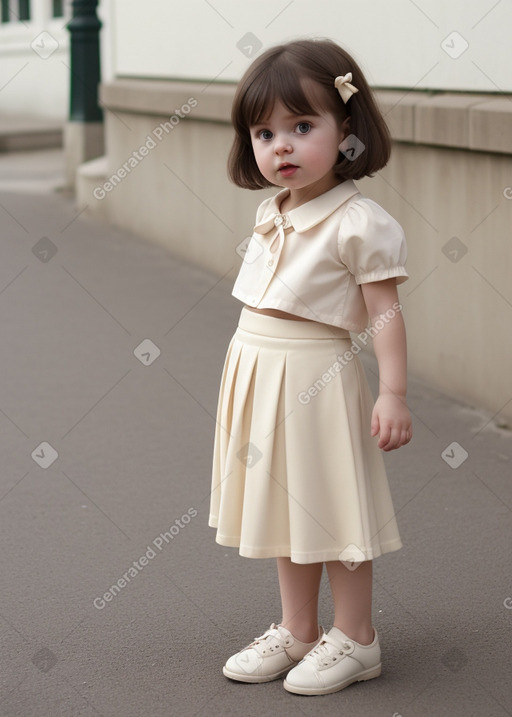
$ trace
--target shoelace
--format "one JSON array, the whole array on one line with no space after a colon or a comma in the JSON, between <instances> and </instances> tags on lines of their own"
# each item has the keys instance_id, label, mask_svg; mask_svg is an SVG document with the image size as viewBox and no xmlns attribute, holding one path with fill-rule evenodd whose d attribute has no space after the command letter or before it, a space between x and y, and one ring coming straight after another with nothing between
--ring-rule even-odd
<instances>
[{"instance_id":1,"label":"shoelace","mask_svg":"<svg viewBox=\"0 0 512 717\"><path fill-rule=\"evenodd\" d=\"M291 645L290 637L283 634L280 631L281 626L278 626L274 623L272 623L269 629L262 635L258 637L249 645L243 649L254 648L259 654L264 654L267 650L270 652L274 652L275 648L280 647L284 648Z\"/></svg>"},{"instance_id":2,"label":"shoelace","mask_svg":"<svg viewBox=\"0 0 512 717\"><path fill-rule=\"evenodd\" d=\"M341 646L325 633L319 644L303 658L313 663L316 667L329 665L333 662L343 658L344 656L352 653L354 649L353 643L348 641L344 642Z\"/></svg>"}]
</instances>

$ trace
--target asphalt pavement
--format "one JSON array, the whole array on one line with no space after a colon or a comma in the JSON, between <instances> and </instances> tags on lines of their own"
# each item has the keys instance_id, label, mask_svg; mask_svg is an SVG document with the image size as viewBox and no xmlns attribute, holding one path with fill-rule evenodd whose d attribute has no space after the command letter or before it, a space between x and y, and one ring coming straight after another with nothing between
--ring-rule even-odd
<instances>
[{"instance_id":1,"label":"asphalt pavement","mask_svg":"<svg viewBox=\"0 0 512 717\"><path fill-rule=\"evenodd\" d=\"M374 623L381 637L383 676L322 698L287 694L280 680L259 686L232 682L221 674L226 659L281 618L275 560L251 560L215 543L215 531L207 526L216 401L225 353L242 306L231 294L235 272L222 279L176 257L164 248L79 212L70 193L62 191L63 159L60 149L0 155L0 218L2 257L0 268L0 412L2 468L0 479L1 597L0 612L0 713L3 717L222 715L349 715L353 717L504 717L512 714L511 667L512 584L511 577L512 490L511 485L512 432L485 411L455 401L413 376L409 377L409 403L414 419L414 438L407 447L385 455L403 548L374 560ZM328 629L333 624L329 587L324 570L320 599L320 622ZM375 359L369 355L362 357L373 391L377 388Z\"/></svg>"}]
</instances>

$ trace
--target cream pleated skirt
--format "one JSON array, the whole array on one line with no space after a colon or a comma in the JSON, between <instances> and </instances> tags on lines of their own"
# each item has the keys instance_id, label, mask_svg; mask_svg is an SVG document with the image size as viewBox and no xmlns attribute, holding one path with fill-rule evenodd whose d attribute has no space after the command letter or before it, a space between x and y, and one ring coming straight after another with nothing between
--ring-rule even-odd
<instances>
[{"instance_id":1,"label":"cream pleated skirt","mask_svg":"<svg viewBox=\"0 0 512 717\"><path fill-rule=\"evenodd\" d=\"M236 331L229 344L221 379L214 441L209 526L216 528L216 542L224 546L238 547L240 555L251 558L290 557L295 564L342 560L348 565L372 559L402 547L382 456L375 437L370 436L371 414L374 402L359 357L350 351L351 335L343 329L316 322L277 318L252 311L243 306Z\"/></svg>"}]
</instances>

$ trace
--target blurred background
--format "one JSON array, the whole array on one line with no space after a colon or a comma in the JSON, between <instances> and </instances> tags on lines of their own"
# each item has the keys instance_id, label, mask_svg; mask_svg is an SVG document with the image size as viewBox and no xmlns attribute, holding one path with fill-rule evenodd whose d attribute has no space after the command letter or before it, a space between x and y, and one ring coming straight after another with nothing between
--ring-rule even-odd
<instances>
[{"instance_id":1,"label":"blurred background","mask_svg":"<svg viewBox=\"0 0 512 717\"><path fill-rule=\"evenodd\" d=\"M277 190L243 191L229 182L225 166L233 135L229 116L236 83L252 60L271 45L301 37L329 37L348 49L364 71L392 133L393 149L389 164L374 177L355 182L362 193L379 203L403 225L408 243L408 281L399 287L408 335L409 393L415 435L410 445L385 456L403 549L374 561L374 618L386 654L382 678L321 699L323 715L403 717L510 715L510 562L512 426L512 44L512 4L506 0L339 0L186 0L2 0L0 31L0 367L0 564L1 716L318 714L320 703L285 693L279 680L256 691L225 679L220 669L227 658L281 617L274 561L250 560L216 544L207 523L217 396L224 358L242 306L230 293L252 231L257 205ZM323 576L319 621L328 628L332 622L329 584ZM377 364L369 346L361 355L373 392L378 389Z\"/></svg>"},{"instance_id":2,"label":"blurred background","mask_svg":"<svg viewBox=\"0 0 512 717\"><path fill-rule=\"evenodd\" d=\"M64 144L67 184L75 189L78 206L116 225L129 229L222 276L243 256L237 245L251 232L254 209L268 192L244 192L227 182L225 163L232 136L228 118L234 85L250 62L268 46L300 36L329 36L351 51L374 88L395 142L391 163L377 177L360 181L360 190L380 202L404 226L409 244L409 281L401 293L409 328L410 370L455 395L512 419L512 383L508 366L512 348L510 276L512 101L511 54L507 37L512 21L512 6L506 2L459 2L396 0L390 3L365 0L354 8L345 3L293 1L287 3L192 0L186 4L157 0L142 4L133 0L103 0L99 3L40 0L2 1L0 99L4 129L0 142L3 149ZM75 66L71 66L69 21L74 4ZM99 36L101 62L97 69L92 42ZM99 73L101 81L97 106L94 99Z\"/></svg>"}]
</instances>

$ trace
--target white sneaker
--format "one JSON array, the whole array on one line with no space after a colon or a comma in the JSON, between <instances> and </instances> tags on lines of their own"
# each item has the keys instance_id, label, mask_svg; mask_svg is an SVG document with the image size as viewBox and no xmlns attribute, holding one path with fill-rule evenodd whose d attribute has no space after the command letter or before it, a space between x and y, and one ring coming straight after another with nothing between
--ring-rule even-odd
<instances>
[{"instance_id":1,"label":"white sneaker","mask_svg":"<svg viewBox=\"0 0 512 717\"><path fill-rule=\"evenodd\" d=\"M311 695L329 694L342 689L354 682L371 679L381 674L381 653L377 631L374 629L374 641L368 645L362 645L349 638L338 628L333 627L310 652L305 655L303 660L289 672L284 682L284 687L287 691L298 694Z\"/></svg>"},{"instance_id":2,"label":"white sneaker","mask_svg":"<svg viewBox=\"0 0 512 717\"><path fill-rule=\"evenodd\" d=\"M320 627L317 639L309 644L298 641L284 626L273 623L266 632L236 654L230 657L223 668L223 674L231 679L251 683L260 683L274 680L283 675L296 665L319 641L324 631Z\"/></svg>"}]
</instances>

